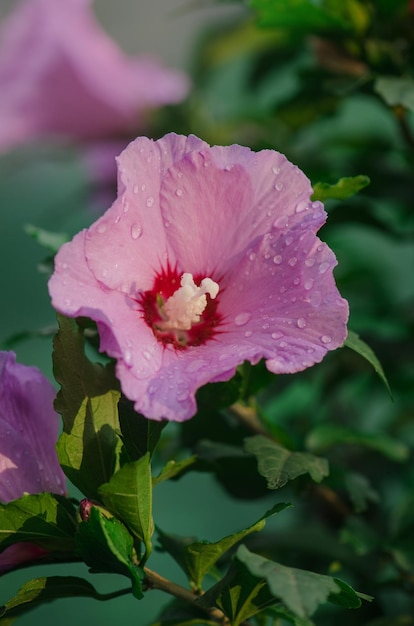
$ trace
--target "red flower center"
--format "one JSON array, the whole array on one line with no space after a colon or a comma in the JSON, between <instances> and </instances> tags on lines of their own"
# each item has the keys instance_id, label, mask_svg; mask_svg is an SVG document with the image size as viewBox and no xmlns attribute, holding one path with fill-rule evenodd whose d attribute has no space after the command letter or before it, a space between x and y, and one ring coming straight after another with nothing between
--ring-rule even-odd
<instances>
[{"instance_id":1,"label":"red flower center","mask_svg":"<svg viewBox=\"0 0 414 626\"><path fill-rule=\"evenodd\" d=\"M217 312L218 302L216 297L210 295L211 288L204 289L200 287L206 283L218 286L210 279L206 279L201 275L182 274L168 264L166 269L162 269L155 277L152 289L144 292L138 300L142 308L144 319L153 332L158 341L164 344L172 344L179 349L185 349L186 347L203 345L214 336L221 321L221 315ZM194 305L189 304L190 313L186 318L191 319L190 323L182 323L169 317L168 312L178 307L171 306L173 294L176 299L186 288L183 281L184 276L188 277L193 286L194 296L188 301L196 304L203 303L197 312L193 313ZM184 311L188 305L184 304ZM178 297L179 303L182 298Z\"/></svg>"}]
</instances>

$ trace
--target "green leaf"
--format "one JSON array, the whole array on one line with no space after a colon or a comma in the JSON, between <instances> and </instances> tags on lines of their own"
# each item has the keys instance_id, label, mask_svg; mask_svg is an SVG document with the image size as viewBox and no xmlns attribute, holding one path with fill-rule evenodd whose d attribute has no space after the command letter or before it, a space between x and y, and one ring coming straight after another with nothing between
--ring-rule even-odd
<instances>
[{"instance_id":1,"label":"green leaf","mask_svg":"<svg viewBox=\"0 0 414 626\"><path fill-rule=\"evenodd\" d=\"M121 397L118 407L119 413L119 420L123 443L129 461L134 461L144 456L149 450L151 457L159 441L162 431L168 423L167 421L156 421L148 419L135 411L133 403L124 397Z\"/></svg>"},{"instance_id":2,"label":"green leaf","mask_svg":"<svg viewBox=\"0 0 414 626\"><path fill-rule=\"evenodd\" d=\"M295 615L302 618L308 618L313 614L320 604L334 599L335 603L340 603L343 607L354 608L358 607L362 604L356 592L347 584L331 577L300 569L287 567L250 552L243 544L237 551L236 559L243 563L252 575L265 581L272 596L282 601L285 606Z\"/></svg>"},{"instance_id":3,"label":"green leaf","mask_svg":"<svg viewBox=\"0 0 414 626\"><path fill-rule=\"evenodd\" d=\"M76 538L78 551L86 563L93 571L107 573L117 573L129 577L132 583L132 593L138 599L143 598L141 582L144 576L143 570L134 564L134 544L133 539L124 525L114 517L108 517L100 508L92 506L90 512L88 520L80 523Z\"/></svg>"},{"instance_id":4,"label":"green leaf","mask_svg":"<svg viewBox=\"0 0 414 626\"><path fill-rule=\"evenodd\" d=\"M190 467L196 463L197 459L197 455L192 455L192 456L178 461L172 460L168 461L166 465L162 469L158 475L155 478L154 476L152 481L154 485L169 479L175 478L182 473L187 471Z\"/></svg>"},{"instance_id":5,"label":"green leaf","mask_svg":"<svg viewBox=\"0 0 414 626\"><path fill-rule=\"evenodd\" d=\"M60 329L55 337L53 358L55 379L62 385L55 404L56 410L61 413L64 424L64 430L58 442L57 450L61 465L69 479L89 498L98 499L98 487L109 480L119 466L119 457L121 446L117 405L119 397L118 385L111 366L104 367L99 364L92 364L84 355L84 337L74 321L59 316Z\"/></svg>"},{"instance_id":6,"label":"green leaf","mask_svg":"<svg viewBox=\"0 0 414 626\"><path fill-rule=\"evenodd\" d=\"M389 106L402 106L411 111L414 111L414 81L412 78L406 77L383 76L376 79L374 86L374 90L378 93Z\"/></svg>"},{"instance_id":7,"label":"green leaf","mask_svg":"<svg viewBox=\"0 0 414 626\"><path fill-rule=\"evenodd\" d=\"M306 442L307 448L313 451L321 452L337 444L344 445L359 445L376 451L380 453L394 461L403 462L409 458L409 447L403 443L393 439L386 435L374 433L361 433L346 427L339 426L332 424L321 424L312 430L308 436Z\"/></svg>"},{"instance_id":8,"label":"green leaf","mask_svg":"<svg viewBox=\"0 0 414 626\"><path fill-rule=\"evenodd\" d=\"M68 235L64 233L57 233L48 231L30 224L26 224L24 227L25 232L31 236L42 246L46 248L52 252L52 253L56 253L64 243L68 241L69 239Z\"/></svg>"},{"instance_id":9,"label":"green leaf","mask_svg":"<svg viewBox=\"0 0 414 626\"><path fill-rule=\"evenodd\" d=\"M34 495L25 495L21 498L6 504L0 503L0 546L2 550L15 543L22 542L31 542L49 551L56 552L74 552L74 537L76 529L75 511L73 505L67 500L60 496L55 496L49 493L42 493Z\"/></svg>"},{"instance_id":10,"label":"green leaf","mask_svg":"<svg viewBox=\"0 0 414 626\"><path fill-rule=\"evenodd\" d=\"M0 609L0 625L5 626L9 619L13 620L41 604L47 603L60 598L79 597L89 597L98 600L106 600L112 598L114 594L99 594L89 582L79 577L65 576L54 576L33 579L24 584L13 598L7 602Z\"/></svg>"},{"instance_id":11,"label":"green leaf","mask_svg":"<svg viewBox=\"0 0 414 626\"><path fill-rule=\"evenodd\" d=\"M136 537L144 543L147 559L152 550L151 538L154 530L154 526L152 514L152 483L150 459L150 453L148 452L138 460L125 465L112 477L110 481L100 487L99 492L106 506L121 519Z\"/></svg>"},{"instance_id":12,"label":"green leaf","mask_svg":"<svg viewBox=\"0 0 414 626\"><path fill-rule=\"evenodd\" d=\"M345 476L345 484L352 502L355 511L358 513L364 512L367 508L370 502L379 503L379 496L378 492L374 490L369 480L362 474L354 472L347 472Z\"/></svg>"},{"instance_id":13,"label":"green leaf","mask_svg":"<svg viewBox=\"0 0 414 626\"><path fill-rule=\"evenodd\" d=\"M347 26L347 22L339 15L329 11L309 0L250 0L250 6L258 12L258 17L260 26L292 29L303 33L310 32L316 32L334 29L344 30Z\"/></svg>"},{"instance_id":14,"label":"green leaf","mask_svg":"<svg viewBox=\"0 0 414 626\"><path fill-rule=\"evenodd\" d=\"M344 200L354 195L370 184L370 180L368 176L363 175L359 175L354 177L343 177L336 183L332 185L327 183L319 182L314 185L314 192L312 196L312 201L321 201L323 202L330 199Z\"/></svg>"},{"instance_id":15,"label":"green leaf","mask_svg":"<svg viewBox=\"0 0 414 626\"><path fill-rule=\"evenodd\" d=\"M324 459L308 453L296 452L292 452L269 439L261 435L245 438L245 449L257 458L258 468L259 473L265 478L269 489L277 489L299 476L308 473L315 482L321 482L329 473L328 462Z\"/></svg>"},{"instance_id":16,"label":"green leaf","mask_svg":"<svg viewBox=\"0 0 414 626\"><path fill-rule=\"evenodd\" d=\"M272 516L292 505L285 503L279 503L266 512L257 522L247 528L228 536L227 536L216 542L212 543L205 541L193 541L188 539L175 537L167 535L159 531L159 539L162 546L177 562L187 574L193 587L200 591L204 577L221 557L231 548L245 537L254 532L259 532L264 528L267 518Z\"/></svg>"},{"instance_id":17,"label":"green leaf","mask_svg":"<svg viewBox=\"0 0 414 626\"><path fill-rule=\"evenodd\" d=\"M351 330L348 330L348 334L344 344L344 346L350 348L368 361L372 366L384 384L391 398L392 398L392 395L390 387L381 364L372 349L360 338L358 334Z\"/></svg>"}]
</instances>

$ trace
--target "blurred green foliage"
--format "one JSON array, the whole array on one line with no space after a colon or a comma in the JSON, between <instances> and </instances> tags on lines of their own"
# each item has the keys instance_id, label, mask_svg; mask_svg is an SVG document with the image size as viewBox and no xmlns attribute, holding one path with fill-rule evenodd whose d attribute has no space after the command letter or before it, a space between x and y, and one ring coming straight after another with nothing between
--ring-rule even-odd
<instances>
[{"instance_id":1,"label":"blurred green foliage","mask_svg":"<svg viewBox=\"0 0 414 626\"><path fill-rule=\"evenodd\" d=\"M373 350L374 357L365 360L353 344L327 356L321 364L294 376L271 376L262 365L241 367L233 381L207 386L198 393L199 415L185 424L149 433L141 422L134 427L130 407L120 404L120 432L124 435L134 429L146 438L142 449L129 444L107 465L120 471L117 462L138 461L160 441L154 459L164 485L184 483L190 472L214 474L221 497L235 503L261 501L267 496L270 470L278 501L294 503L287 522L254 534L238 531L256 557L250 560L248 548L239 549L229 569L230 557L224 550L210 572L208 597L237 624L243 619L257 626L292 623L298 626L327 625L409 626L414 624L414 308L414 212L413 189L414 141L414 5L407 0L250 0L242 17L236 22L218 24L203 36L193 60L193 92L187 104L166 109L153 118L153 137L172 131L196 134L210 143L247 145L256 150L270 148L282 152L305 172L323 198L329 218L320 235L337 254L336 278L341 293L350 301L350 326ZM29 232L47 247L57 240L46 231L73 233L80 226L92 222L94 214L71 209L88 205L88 188L73 162L62 156L55 163L46 152L43 165L30 166L23 175L18 154L3 158L0 187L7 206L33 203L40 208L23 221L34 223ZM278 580L269 561L291 572L318 572L315 595L306 596L306 611L294 610L300 600L282 602L288 586L270 595L271 581ZM215 624L197 608L175 600L164 609L156 625ZM167 514L160 524L157 547L174 557L178 544L183 555L195 544L202 554L222 543L203 542L185 535L171 540ZM44 314L17 318L29 333L53 323L53 313L44 305ZM51 582L52 588L84 589L84 595L99 599L97 592L79 579ZM342 606L357 607L361 602L349 585L374 598L351 613L324 601L342 597ZM146 527L140 530L148 547L153 529L148 496L145 492ZM138 586L139 578L132 566L132 547L128 543L125 571ZM393 400L372 367L379 362L391 389ZM219 537L228 534L219 510L213 512ZM354 180L356 195L341 192L342 180ZM114 489L107 498L120 509L120 494ZM41 578L31 597L44 592L45 582ZM89 495L96 496L103 481L97 478ZM255 590L248 601L234 589ZM48 191L51 207L44 192L44 181L56 181ZM27 277L38 258L32 249ZM111 525L96 514L98 529ZM270 441L256 452L254 448L266 436ZM29 283L25 296L36 297ZM309 477L320 458L317 476ZM299 462L298 472L285 464ZM24 354L24 343L14 346ZM22 308L21 293L15 303Z\"/></svg>"}]
</instances>

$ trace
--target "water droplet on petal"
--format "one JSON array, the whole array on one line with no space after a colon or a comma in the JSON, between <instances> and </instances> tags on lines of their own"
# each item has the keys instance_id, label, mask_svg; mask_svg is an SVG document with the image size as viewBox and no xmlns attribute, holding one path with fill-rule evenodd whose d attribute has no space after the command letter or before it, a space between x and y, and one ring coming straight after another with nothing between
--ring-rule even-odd
<instances>
[{"instance_id":1,"label":"water droplet on petal","mask_svg":"<svg viewBox=\"0 0 414 626\"><path fill-rule=\"evenodd\" d=\"M130 365L132 362L132 353L129 351L125 351L124 356L125 357L123 357L126 364L126 365Z\"/></svg>"},{"instance_id":2,"label":"water droplet on petal","mask_svg":"<svg viewBox=\"0 0 414 626\"><path fill-rule=\"evenodd\" d=\"M320 264L319 269L319 273L323 274L324 273L327 271L330 266L331 265L327 262L324 262Z\"/></svg>"},{"instance_id":3,"label":"water droplet on petal","mask_svg":"<svg viewBox=\"0 0 414 626\"><path fill-rule=\"evenodd\" d=\"M136 183L133 188L133 193L136 194L139 192L139 187Z\"/></svg>"},{"instance_id":4,"label":"water droplet on petal","mask_svg":"<svg viewBox=\"0 0 414 626\"><path fill-rule=\"evenodd\" d=\"M279 345L281 348L285 348L287 347L287 343L285 341L281 341Z\"/></svg>"},{"instance_id":5,"label":"water droplet on petal","mask_svg":"<svg viewBox=\"0 0 414 626\"><path fill-rule=\"evenodd\" d=\"M256 253L253 252L249 254L249 259L250 261L254 261L256 257Z\"/></svg>"},{"instance_id":6,"label":"water droplet on petal","mask_svg":"<svg viewBox=\"0 0 414 626\"><path fill-rule=\"evenodd\" d=\"M139 238L142 234L142 228L139 224L135 223L133 224L132 224L130 232L131 232L131 237L135 240Z\"/></svg>"},{"instance_id":7,"label":"water droplet on petal","mask_svg":"<svg viewBox=\"0 0 414 626\"><path fill-rule=\"evenodd\" d=\"M246 324L250 319L251 317L251 313L247 312L243 312L238 314L235 318L234 323L235 321L236 326L242 326Z\"/></svg>"},{"instance_id":8,"label":"water droplet on petal","mask_svg":"<svg viewBox=\"0 0 414 626\"><path fill-rule=\"evenodd\" d=\"M150 359L151 361L152 356L151 352L147 350L144 350L143 353L144 358L149 361Z\"/></svg>"},{"instance_id":9,"label":"water droplet on petal","mask_svg":"<svg viewBox=\"0 0 414 626\"><path fill-rule=\"evenodd\" d=\"M274 187L275 190L280 191L283 189L283 183L279 182L275 184Z\"/></svg>"},{"instance_id":10,"label":"water droplet on petal","mask_svg":"<svg viewBox=\"0 0 414 626\"><path fill-rule=\"evenodd\" d=\"M152 196L148 196L147 201L146 199L146 204L149 208L153 206L154 204L154 197Z\"/></svg>"},{"instance_id":11,"label":"water droplet on petal","mask_svg":"<svg viewBox=\"0 0 414 626\"><path fill-rule=\"evenodd\" d=\"M107 228L106 224L104 223L100 223L97 228L97 232L100 234L102 234L106 232Z\"/></svg>"},{"instance_id":12,"label":"water droplet on petal","mask_svg":"<svg viewBox=\"0 0 414 626\"><path fill-rule=\"evenodd\" d=\"M313 258L309 258L305 260L305 265L308 267L312 267L314 265L315 261L315 259Z\"/></svg>"},{"instance_id":13,"label":"water droplet on petal","mask_svg":"<svg viewBox=\"0 0 414 626\"><path fill-rule=\"evenodd\" d=\"M272 170L273 174L278 175L280 172L280 167L272 167Z\"/></svg>"},{"instance_id":14,"label":"water droplet on petal","mask_svg":"<svg viewBox=\"0 0 414 626\"><path fill-rule=\"evenodd\" d=\"M306 322L304 318L299 318L297 321L297 326L302 329L306 327Z\"/></svg>"},{"instance_id":15,"label":"water droplet on petal","mask_svg":"<svg viewBox=\"0 0 414 626\"><path fill-rule=\"evenodd\" d=\"M171 222L167 220L163 222L165 223L164 224L165 228L169 228L171 224Z\"/></svg>"},{"instance_id":16,"label":"water droplet on petal","mask_svg":"<svg viewBox=\"0 0 414 626\"><path fill-rule=\"evenodd\" d=\"M314 281L313 279L309 279L305 281L304 286L305 290L309 291L313 287Z\"/></svg>"},{"instance_id":17,"label":"water droplet on petal","mask_svg":"<svg viewBox=\"0 0 414 626\"><path fill-rule=\"evenodd\" d=\"M273 257L273 263L275 263L277 265L281 264L282 260L282 256L281 255L277 255Z\"/></svg>"},{"instance_id":18,"label":"water droplet on petal","mask_svg":"<svg viewBox=\"0 0 414 626\"><path fill-rule=\"evenodd\" d=\"M277 339L281 338L283 335L283 333L279 332L273 332L271 335L272 339L276 340Z\"/></svg>"},{"instance_id":19,"label":"water droplet on petal","mask_svg":"<svg viewBox=\"0 0 414 626\"><path fill-rule=\"evenodd\" d=\"M183 190L181 188L177 188L175 194L176 192L176 196L181 197L183 194Z\"/></svg>"},{"instance_id":20,"label":"water droplet on petal","mask_svg":"<svg viewBox=\"0 0 414 626\"><path fill-rule=\"evenodd\" d=\"M288 262L288 263L291 267L295 266L297 262L297 258L295 257L291 257Z\"/></svg>"},{"instance_id":21,"label":"water droplet on petal","mask_svg":"<svg viewBox=\"0 0 414 626\"><path fill-rule=\"evenodd\" d=\"M305 201L300 201L296 206L295 211L296 213L300 213L308 209L308 203Z\"/></svg>"},{"instance_id":22,"label":"water droplet on petal","mask_svg":"<svg viewBox=\"0 0 414 626\"><path fill-rule=\"evenodd\" d=\"M252 335L252 331L247 331L244 333L246 338L250 337Z\"/></svg>"},{"instance_id":23,"label":"water droplet on petal","mask_svg":"<svg viewBox=\"0 0 414 626\"><path fill-rule=\"evenodd\" d=\"M331 337L327 335L323 335L321 338L322 343L326 344L331 343L332 339Z\"/></svg>"},{"instance_id":24,"label":"water droplet on petal","mask_svg":"<svg viewBox=\"0 0 414 626\"><path fill-rule=\"evenodd\" d=\"M296 277L293 282L294 285L297 286L300 284L300 278L298 277Z\"/></svg>"},{"instance_id":25,"label":"water droplet on petal","mask_svg":"<svg viewBox=\"0 0 414 626\"><path fill-rule=\"evenodd\" d=\"M177 392L177 400L180 402L186 401L189 395L187 391L186 390L182 390Z\"/></svg>"}]
</instances>

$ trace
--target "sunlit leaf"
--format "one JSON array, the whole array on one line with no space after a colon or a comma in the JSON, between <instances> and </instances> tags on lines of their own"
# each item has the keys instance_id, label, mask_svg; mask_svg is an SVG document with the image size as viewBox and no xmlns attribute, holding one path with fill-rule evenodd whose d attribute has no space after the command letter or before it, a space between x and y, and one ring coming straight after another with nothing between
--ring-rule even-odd
<instances>
[{"instance_id":1,"label":"sunlit leaf","mask_svg":"<svg viewBox=\"0 0 414 626\"><path fill-rule=\"evenodd\" d=\"M267 519L292 505L285 503L279 503L266 512L259 520L247 528L212 543L205 541L193 541L187 538L180 538L167 535L159 531L159 539L162 546L165 550L169 552L187 574L192 584L196 589L200 589L203 580L205 576L222 556L231 548L245 537L252 533L261 531L264 527Z\"/></svg>"},{"instance_id":2,"label":"sunlit leaf","mask_svg":"<svg viewBox=\"0 0 414 626\"><path fill-rule=\"evenodd\" d=\"M98 499L98 487L108 481L119 465L119 455L122 444L119 434L119 426L117 405L119 397L118 384L114 376L112 366L105 366L91 363L84 354L84 337L74 321L59 316L60 329L55 338L53 358L55 378L62 385L55 404L56 410L61 413L65 425L57 447L60 462L68 478L89 498Z\"/></svg>"},{"instance_id":3,"label":"sunlit leaf","mask_svg":"<svg viewBox=\"0 0 414 626\"><path fill-rule=\"evenodd\" d=\"M143 597L141 582L144 576L143 572L134 562L133 539L123 524L114 517L106 515L99 507L92 507L89 514L88 520L80 523L76 539L78 551L86 563L93 571L109 573L117 573L129 577L132 583L132 593L138 600Z\"/></svg>"},{"instance_id":4,"label":"sunlit leaf","mask_svg":"<svg viewBox=\"0 0 414 626\"><path fill-rule=\"evenodd\" d=\"M126 464L112 477L110 481L100 487L99 492L106 506L121 519L136 537L145 544L147 558L152 551L151 539L154 529L152 514L152 483L150 459L150 453L148 452L138 460L127 464Z\"/></svg>"},{"instance_id":5,"label":"sunlit leaf","mask_svg":"<svg viewBox=\"0 0 414 626\"><path fill-rule=\"evenodd\" d=\"M293 452L285 448L268 438L261 435L250 437L245 439L245 449L256 457L258 465L258 471L266 480L269 489L278 489L290 481L304 474L309 474L315 482L321 482L329 473L328 463L326 459L320 458L308 453L298 452Z\"/></svg>"},{"instance_id":6,"label":"sunlit leaf","mask_svg":"<svg viewBox=\"0 0 414 626\"><path fill-rule=\"evenodd\" d=\"M25 495L19 499L5 504L0 502L0 547L2 551L11 544L21 542L31 542L49 551L66 552L74 552L74 536L76 529L75 513L73 505L65 498L46 493L31 495Z\"/></svg>"},{"instance_id":7,"label":"sunlit leaf","mask_svg":"<svg viewBox=\"0 0 414 626\"><path fill-rule=\"evenodd\" d=\"M313 186L314 192L312 196L312 200L322 201L323 202L330 199L344 200L354 195L370 184L370 180L368 176L362 175L351 177L343 177L336 183L332 185L327 183L319 182Z\"/></svg>"},{"instance_id":8,"label":"sunlit leaf","mask_svg":"<svg viewBox=\"0 0 414 626\"><path fill-rule=\"evenodd\" d=\"M260 26L292 29L303 32L313 32L323 31L327 29L346 29L347 23L340 14L327 11L321 6L309 0L250 0L250 6L257 11Z\"/></svg>"}]
</instances>

